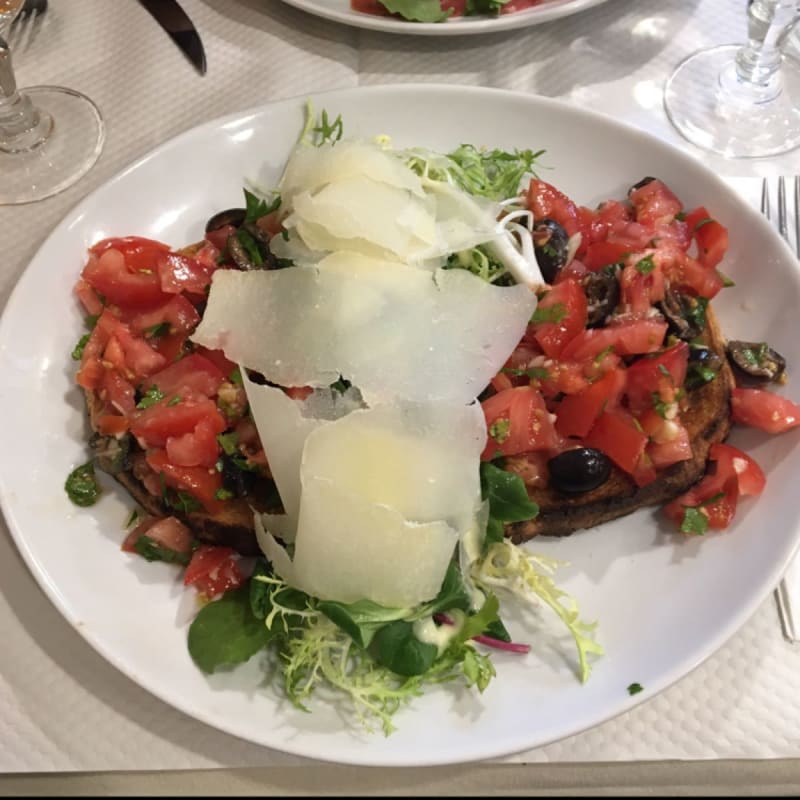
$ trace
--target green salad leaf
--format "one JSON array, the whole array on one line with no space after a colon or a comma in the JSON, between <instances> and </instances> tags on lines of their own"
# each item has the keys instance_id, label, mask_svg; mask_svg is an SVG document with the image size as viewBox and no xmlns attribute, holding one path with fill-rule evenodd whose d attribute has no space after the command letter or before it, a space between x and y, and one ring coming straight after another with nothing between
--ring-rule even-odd
<instances>
[{"instance_id":1,"label":"green salad leaf","mask_svg":"<svg viewBox=\"0 0 800 800\"><path fill-rule=\"evenodd\" d=\"M443 11L439 0L380 0L381 4L391 13L397 14L407 20L412 21L430 23L441 22L445 20L451 15L452 11Z\"/></svg>"}]
</instances>

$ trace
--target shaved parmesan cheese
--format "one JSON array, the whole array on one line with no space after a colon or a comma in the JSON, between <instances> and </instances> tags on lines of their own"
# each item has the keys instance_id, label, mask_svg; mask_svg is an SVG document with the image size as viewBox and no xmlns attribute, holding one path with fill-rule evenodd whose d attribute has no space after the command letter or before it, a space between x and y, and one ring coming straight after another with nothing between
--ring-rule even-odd
<instances>
[{"instance_id":1,"label":"shaved parmesan cheese","mask_svg":"<svg viewBox=\"0 0 800 800\"><path fill-rule=\"evenodd\" d=\"M259 542L276 571L285 581L313 596L347 603L365 599L391 607L413 606L436 596L460 537L473 528L481 500L478 464L486 434L484 416L478 403L458 408L448 404L402 404L357 410L335 421L319 423L306 437L300 470L302 491L292 559L272 534L285 535L273 526L276 520L265 515L257 520ZM255 416L260 431L276 422Z\"/></svg>"},{"instance_id":2,"label":"shaved parmesan cheese","mask_svg":"<svg viewBox=\"0 0 800 800\"><path fill-rule=\"evenodd\" d=\"M440 261L451 253L496 240L501 234L497 221L501 205L485 198L474 198L453 184L420 177L402 161L402 155L369 143L351 141L315 148L299 147L289 160L280 187L283 208L289 212L282 224L290 232L289 241L279 245L283 255L305 264L309 251L323 253L345 249L365 255L421 265L436 259Z\"/></svg>"},{"instance_id":3,"label":"shaved parmesan cheese","mask_svg":"<svg viewBox=\"0 0 800 800\"><path fill-rule=\"evenodd\" d=\"M248 377L245 369L241 369L245 389L253 418L257 426L261 442L268 459L270 470L279 492L286 517L277 516L272 523L272 529L286 541L291 541L297 526L300 502L300 466L306 437L326 421L336 419L361 406L356 390L349 389L345 395L331 389L317 390L304 401L295 401L278 388L254 383Z\"/></svg>"},{"instance_id":4,"label":"shaved parmesan cheese","mask_svg":"<svg viewBox=\"0 0 800 800\"><path fill-rule=\"evenodd\" d=\"M303 192L313 193L333 182L359 176L368 176L374 181L406 190L420 197L424 196L421 178L397 158L373 143L354 140L344 140L333 145L325 144L319 147L299 146L288 161L278 189L284 202L291 208L294 195Z\"/></svg>"},{"instance_id":5,"label":"shaved parmesan cheese","mask_svg":"<svg viewBox=\"0 0 800 800\"><path fill-rule=\"evenodd\" d=\"M368 405L397 398L420 402L446 400L462 404L470 403L497 373L523 335L537 298L526 286L495 287L463 270L442 270L432 273L351 253L338 252L321 261L318 269L301 267L276 271L241 272L223 269L215 272L204 317L191 339L207 347L223 349L227 357L263 374L270 381L283 386L326 387L342 376L359 388Z\"/></svg>"}]
</instances>

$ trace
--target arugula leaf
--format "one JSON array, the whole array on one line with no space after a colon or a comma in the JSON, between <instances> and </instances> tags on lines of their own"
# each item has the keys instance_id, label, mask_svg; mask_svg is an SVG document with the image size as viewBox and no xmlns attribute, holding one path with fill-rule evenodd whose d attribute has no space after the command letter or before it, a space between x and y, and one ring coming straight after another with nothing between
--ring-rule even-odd
<instances>
[{"instance_id":1,"label":"arugula leaf","mask_svg":"<svg viewBox=\"0 0 800 800\"><path fill-rule=\"evenodd\" d=\"M448 174L459 186L471 194L501 200L516 195L525 175L535 175L534 164L544 151L521 150L505 151L498 149L489 150L481 149L469 144L463 144L447 155L450 162Z\"/></svg>"},{"instance_id":2,"label":"arugula leaf","mask_svg":"<svg viewBox=\"0 0 800 800\"><path fill-rule=\"evenodd\" d=\"M500 522L514 522L525 521L537 517L539 509L538 505L530 500L524 483L519 476L499 468L488 462L482 462L480 469L480 478L483 498L489 501L490 507L490 517Z\"/></svg>"},{"instance_id":3,"label":"arugula leaf","mask_svg":"<svg viewBox=\"0 0 800 800\"><path fill-rule=\"evenodd\" d=\"M253 614L250 604L248 587L244 586L227 592L219 599L204 606L191 624L188 634L188 644L190 655L197 666L206 673L212 673L221 668L245 662L263 648L273 636L266 625Z\"/></svg>"},{"instance_id":4,"label":"arugula leaf","mask_svg":"<svg viewBox=\"0 0 800 800\"><path fill-rule=\"evenodd\" d=\"M343 121L340 113L331 123L329 120L327 110L323 109L320 116L320 120L317 126L312 128L312 132L317 134L316 143L317 146L327 143L333 144L341 139L343 132Z\"/></svg>"},{"instance_id":5,"label":"arugula leaf","mask_svg":"<svg viewBox=\"0 0 800 800\"><path fill-rule=\"evenodd\" d=\"M412 623L404 620L398 620L382 627L375 635L368 650L377 663L389 669L398 675L409 676L423 675L429 670L438 656L438 649L436 645L421 642L414 634Z\"/></svg>"},{"instance_id":6,"label":"arugula leaf","mask_svg":"<svg viewBox=\"0 0 800 800\"><path fill-rule=\"evenodd\" d=\"M426 22L440 22L445 20L452 14L452 10L443 11L439 0L378 0L390 13L397 14L409 21Z\"/></svg>"},{"instance_id":7,"label":"arugula leaf","mask_svg":"<svg viewBox=\"0 0 800 800\"><path fill-rule=\"evenodd\" d=\"M264 199L257 196L244 188L245 203L246 205L245 224L255 222L262 217L278 209L281 203L281 198L277 193L269 206Z\"/></svg>"}]
</instances>

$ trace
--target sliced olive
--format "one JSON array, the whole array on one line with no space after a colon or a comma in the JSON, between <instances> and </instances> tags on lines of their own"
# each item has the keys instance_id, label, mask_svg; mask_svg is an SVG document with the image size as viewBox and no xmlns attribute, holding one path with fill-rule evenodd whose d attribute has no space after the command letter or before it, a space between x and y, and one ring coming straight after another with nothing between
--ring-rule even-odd
<instances>
[{"instance_id":1,"label":"sliced olive","mask_svg":"<svg viewBox=\"0 0 800 800\"><path fill-rule=\"evenodd\" d=\"M688 341L697 337L705 330L706 322L705 310L707 305L707 300L689 295L671 287L666 291L664 299L657 304L659 308L669 323L669 332L681 339Z\"/></svg>"},{"instance_id":2,"label":"sliced olive","mask_svg":"<svg viewBox=\"0 0 800 800\"><path fill-rule=\"evenodd\" d=\"M765 342L749 342L737 340L731 340L727 346L727 356L734 366L752 380L759 382L780 382L785 372L786 364L785 359Z\"/></svg>"},{"instance_id":3,"label":"sliced olive","mask_svg":"<svg viewBox=\"0 0 800 800\"><path fill-rule=\"evenodd\" d=\"M716 352L705 346L690 344L687 372L684 385L687 390L695 389L710 382L716 378L722 363L722 359Z\"/></svg>"},{"instance_id":4,"label":"sliced olive","mask_svg":"<svg viewBox=\"0 0 800 800\"><path fill-rule=\"evenodd\" d=\"M532 234L537 262L544 278L549 285L553 283L559 270L566 265L569 251L569 237L564 228L555 220L548 218L544 218L535 223Z\"/></svg>"},{"instance_id":5,"label":"sliced olive","mask_svg":"<svg viewBox=\"0 0 800 800\"><path fill-rule=\"evenodd\" d=\"M94 453L98 467L109 474L114 474L130 469L130 458L131 436L127 433L118 438L114 436L104 436L99 433L94 433L90 438L89 443Z\"/></svg>"},{"instance_id":6,"label":"sliced olive","mask_svg":"<svg viewBox=\"0 0 800 800\"><path fill-rule=\"evenodd\" d=\"M237 228L243 224L246 216L246 210L241 208L235 208L225 210L215 214L206 222L205 232L208 233L230 225Z\"/></svg>"},{"instance_id":7,"label":"sliced olive","mask_svg":"<svg viewBox=\"0 0 800 800\"><path fill-rule=\"evenodd\" d=\"M237 465L233 457L224 453L220 456L222 483L224 488L231 492L238 497L244 497L251 493L256 480L256 474L254 471L243 469Z\"/></svg>"},{"instance_id":8,"label":"sliced olive","mask_svg":"<svg viewBox=\"0 0 800 800\"><path fill-rule=\"evenodd\" d=\"M647 176L635 184L631 186L628 192L628 196L634 192L639 189L656 180L657 179L651 176Z\"/></svg>"},{"instance_id":9,"label":"sliced olive","mask_svg":"<svg viewBox=\"0 0 800 800\"><path fill-rule=\"evenodd\" d=\"M620 287L616 268L608 268L598 272L587 272L580 281L586 295L588 308L587 327L595 327L602 326L610 315L614 312L620 301Z\"/></svg>"},{"instance_id":10,"label":"sliced olive","mask_svg":"<svg viewBox=\"0 0 800 800\"><path fill-rule=\"evenodd\" d=\"M562 452L549 460L548 464L551 486L557 490L567 494L577 494L587 492L599 487L607 481L611 473L611 460L601 451L586 447L582 447Z\"/></svg>"}]
</instances>

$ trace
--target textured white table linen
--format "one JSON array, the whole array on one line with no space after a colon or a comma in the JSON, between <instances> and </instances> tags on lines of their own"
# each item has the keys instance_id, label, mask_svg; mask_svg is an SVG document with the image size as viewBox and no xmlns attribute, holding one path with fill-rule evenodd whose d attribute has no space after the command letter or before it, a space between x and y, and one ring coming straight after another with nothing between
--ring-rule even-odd
<instances>
[{"instance_id":1,"label":"textured white table linen","mask_svg":"<svg viewBox=\"0 0 800 800\"><path fill-rule=\"evenodd\" d=\"M16 55L19 84L61 83L88 93L100 106L108 127L107 147L93 172L61 196L26 207L0 208L0 297L3 303L43 238L81 197L164 139L216 116L280 98L336 88L413 81L496 86L563 98L612 115L692 151L669 127L660 104L663 78L682 57L702 45L739 39L744 35L744 2L725 0L612 0L592 10L551 23L509 33L443 39L371 33L326 22L272 0L182 0L204 39L209 73L201 78L142 8L130 0L52 0L45 21L29 47ZM0 543L0 773L87 770L156 770L305 764L309 762L246 743L192 720L151 696L109 665L67 624L34 583L2 523ZM730 642L676 685L618 718L585 733L509 759L516 762L584 762L674 759L800 758L800 646L790 646L782 637L772 596ZM798 154L767 161L733 162L703 156L719 173L730 177L800 171ZM757 181L735 183L754 200Z\"/></svg>"}]
</instances>

